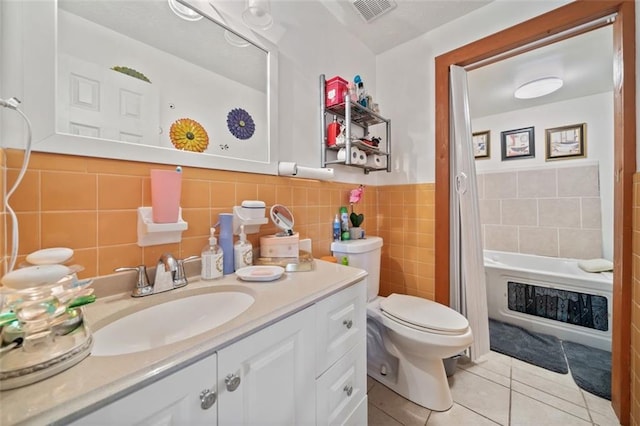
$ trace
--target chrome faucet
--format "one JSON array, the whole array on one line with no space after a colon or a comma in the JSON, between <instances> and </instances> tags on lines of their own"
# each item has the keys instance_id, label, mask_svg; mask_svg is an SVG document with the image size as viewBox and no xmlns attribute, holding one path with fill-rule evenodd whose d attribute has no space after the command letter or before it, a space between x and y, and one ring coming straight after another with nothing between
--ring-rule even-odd
<instances>
[{"instance_id":1,"label":"chrome faucet","mask_svg":"<svg viewBox=\"0 0 640 426\"><path fill-rule=\"evenodd\" d=\"M130 271L136 271L137 275L136 286L132 292L132 297L140 297L149 295L153 294L154 290L153 286L149 282L145 265L140 265L136 267L125 267L115 268L115 272Z\"/></svg>"},{"instance_id":2,"label":"chrome faucet","mask_svg":"<svg viewBox=\"0 0 640 426\"><path fill-rule=\"evenodd\" d=\"M184 263L191 260L199 258L199 256L191 256L184 259L176 259L169 253L164 253L160 258L157 264L153 283L149 282L145 265L140 265L136 267L123 267L114 269L116 272L127 271L137 271L138 274L137 279L136 286L132 292L132 297L141 297L166 291L185 286L188 283L184 268Z\"/></svg>"},{"instance_id":3,"label":"chrome faucet","mask_svg":"<svg viewBox=\"0 0 640 426\"><path fill-rule=\"evenodd\" d=\"M178 263L174 257L169 253L164 253L159 260L156 268L155 277L153 285L154 289L153 293L157 293L173 289L174 287L174 277L178 268Z\"/></svg>"}]
</instances>

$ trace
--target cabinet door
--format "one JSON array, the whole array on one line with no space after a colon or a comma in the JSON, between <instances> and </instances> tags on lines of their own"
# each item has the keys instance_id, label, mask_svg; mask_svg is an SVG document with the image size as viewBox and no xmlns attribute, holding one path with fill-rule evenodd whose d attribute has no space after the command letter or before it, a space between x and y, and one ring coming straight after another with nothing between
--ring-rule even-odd
<instances>
[{"instance_id":1,"label":"cabinet door","mask_svg":"<svg viewBox=\"0 0 640 426\"><path fill-rule=\"evenodd\" d=\"M216 355L214 354L133 393L77 420L73 425L155 425L159 426L178 425L197 425L202 424L217 425L217 402L211 403L212 396L203 403L202 397L216 392Z\"/></svg>"},{"instance_id":2,"label":"cabinet door","mask_svg":"<svg viewBox=\"0 0 640 426\"><path fill-rule=\"evenodd\" d=\"M314 307L312 306L241 340L218 352L219 421L221 425L308 425L315 424L314 338Z\"/></svg>"}]
</instances>

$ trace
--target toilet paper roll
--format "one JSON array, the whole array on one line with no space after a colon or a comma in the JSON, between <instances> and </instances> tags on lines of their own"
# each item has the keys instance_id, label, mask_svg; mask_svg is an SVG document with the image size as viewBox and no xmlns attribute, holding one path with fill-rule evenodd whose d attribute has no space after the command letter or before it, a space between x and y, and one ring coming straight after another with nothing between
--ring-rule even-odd
<instances>
[{"instance_id":1,"label":"toilet paper roll","mask_svg":"<svg viewBox=\"0 0 640 426\"><path fill-rule=\"evenodd\" d=\"M292 176L297 174L297 164L294 162L279 162L278 167L278 174L281 175L287 175Z\"/></svg>"},{"instance_id":2,"label":"toilet paper roll","mask_svg":"<svg viewBox=\"0 0 640 426\"><path fill-rule=\"evenodd\" d=\"M316 168L300 166L293 162L280 162L278 165L278 174L282 176L292 176L300 178L323 180L330 180L334 178L334 170L331 168Z\"/></svg>"},{"instance_id":3,"label":"toilet paper roll","mask_svg":"<svg viewBox=\"0 0 640 426\"><path fill-rule=\"evenodd\" d=\"M346 152L345 148L342 148L338 151L337 156L337 160L340 161L344 161L346 158Z\"/></svg>"},{"instance_id":4,"label":"toilet paper roll","mask_svg":"<svg viewBox=\"0 0 640 426\"><path fill-rule=\"evenodd\" d=\"M357 163L355 164L361 165L365 165L367 160L367 156L365 152L360 150L359 154L358 155Z\"/></svg>"},{"instance_id":5,"label":"toilet paper roll","mask_svg":"<svg viewBox=\"0 0 640 426\"><path fill-rule=\"evenodd\" d=\"M366 166L371 167L378 169L381 169L386 168L386 156L376 154L372 154L367 156Z\"/></svg>"}]
</instances>

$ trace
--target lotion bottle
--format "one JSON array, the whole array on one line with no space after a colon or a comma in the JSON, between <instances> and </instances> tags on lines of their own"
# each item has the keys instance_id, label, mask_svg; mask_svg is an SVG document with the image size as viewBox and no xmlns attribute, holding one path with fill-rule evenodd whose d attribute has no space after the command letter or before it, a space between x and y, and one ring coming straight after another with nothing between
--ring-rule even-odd
<instances>
[{"instance_id":1,"label":"lotion bottle","mask_svg":"<svg viewBox=\"0 0 640 426\"><path fill-rule=\"evenodd\" d=\"M215 227L211 227L210 232L209 244L203 248L201 255L201 280L212 280L222 278L223 274L223 252L221 248L217 243L217 240L215 236Z\"/></svg>"},{"instance_id":2,"label":"lotion bottle","mask_svg":"<svg viewBox=\"0 0 640 426\"><path fill-rule=\"evenodd\" d=\"M235 243L234 248L234 257L235 269L236 271L244 267L253 265L253 248L251 243L246 240L246 235L244 231L244 225L241 225L240 228L239 240Z\"/></svg>"}]
</instances>

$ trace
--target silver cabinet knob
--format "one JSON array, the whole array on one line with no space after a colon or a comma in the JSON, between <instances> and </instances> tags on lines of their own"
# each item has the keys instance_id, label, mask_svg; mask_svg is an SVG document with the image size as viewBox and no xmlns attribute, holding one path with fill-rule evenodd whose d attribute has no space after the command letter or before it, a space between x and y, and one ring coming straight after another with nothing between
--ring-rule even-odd
<instances>
[{"instance_id":1,"label":"silver cabinet knob","mask_svg":"<svg viewBox=\"0 0 640 426\"><path fill-rule=\"evenodd\" d=\"M345 325L347 329L351 329L353 325L353 321L351 320L344 320L343 323L343 325Z\"/></svg>"},{"instance_id":2,"label":"silver cabinet knob","mask_svg":"<svg viewBox=\"0 0 640 426\"><path fill-rule=\"evenodd\" d=\"M349 385L345 385L345 388L344 386L343 391L345 391L347 395L347 396L351 396L353 391L353 386Z\"/></svg>"},{"instance_id":3,"label":"silver cabinet knob","mask_svg":"<svg viewBox=\"0 0 640 426\"><path fill-rule=\"evenodd\" d=\"M200 396L201 404L201 408L204 410L208 409L216 402L217 398L216 392L212 392L208 389L206 389L201 392Z\"/></svg>"},{"instance_id":4,"label":"silver cabinet knob","mask_svg":"<svg viewBox=\"0 0 640 426\"><path fill-rule=\"evenodd\" d=\"M225 379L226 389L231 392L235 391L238 387L239 386L241 381L240 377L234 374L228 374Z\"/></svg>"}]
</instances>

